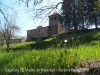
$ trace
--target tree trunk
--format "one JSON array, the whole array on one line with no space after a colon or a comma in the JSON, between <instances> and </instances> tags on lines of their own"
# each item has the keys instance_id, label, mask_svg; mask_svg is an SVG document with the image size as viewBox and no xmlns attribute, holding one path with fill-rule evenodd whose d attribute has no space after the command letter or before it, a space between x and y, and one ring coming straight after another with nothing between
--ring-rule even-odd
<instances>
[{"instance_id":1,"label":"tree trunk","mask_svg":"<svg viewBox=\"0 0 100 75\"><path fill-rule=\"evenodd\" d=\"M96 15L97 14L93 13L95 25L96 30L98 28L97 25Z\"/></svg>"},{"instance_id":2,"label":"tree trunk","mask_svg":"<svg viewBox=\"0 0 100 75\"><path fill-rule=\"evenodd\" d=\"M83 0L82 1L82 10L81 8L82 14L81 12L82 16L82 23L83 27L82 30L84 30L85 29L84 24L84 16L83 18L84 14L83 7L84 6L83 1Z\"/></svg>"},{"instance_id":3,"label":"tree trunk","mask_svg":"<svg viewBox=\"0 0 100 75\"><path fill-rule=\"evenodd\" d=\"M83 24L83 31L85 29L84 25L84 21Z\"/></svg>"},{"instance_id":4,"label":"tree trunk","mask_svg":"<svg viewBox=\"0 0 100 75\"><path fill-rule=\"evenodd\" d=\"M1 46L3 46L4 40L2 38L1 42Z\"/></svg>"},{"instance_id":5,"label":"tree trunk","mask_svg":"<svg viewBox=\"0 0 100 75\"><path fill-rule=\"evenodd\" d=\"M74 29L76 32L77 28L76 18L75 9L75 4L74 2L74 6L73 15L74 25Z\"/></svg>"},{"instance_id":6,"label":"tree trunk","mask_svg":"<svg viewBox=\"0 0 100 75\"><path fill-rule=\"evenodd\" d=\"M7 52L9 52L10 48L9 49L10 45L9 47L10 43L10 37L8 36L6 40L7 48Z\"/></svg>"},{"instance_id":7,"label":"tree trunk","mask_svg":"<svg viewBox=\"0 0 100 75\"><path fill-rule=\"evenodd\" d=\"M7 52L9 52L9 42L7 42Z\"/></svg>"},{"instance_id":8,"label":"tree trunk","mask_svg":"<svg viewBox=\"0 0 100 75\"><path fill-rule=\"evenodd\" d=\"M83 31L85 29L84 22L84 18L82 13L82 21L83 29L82 27Z\"/></svg>"}]
</instances>

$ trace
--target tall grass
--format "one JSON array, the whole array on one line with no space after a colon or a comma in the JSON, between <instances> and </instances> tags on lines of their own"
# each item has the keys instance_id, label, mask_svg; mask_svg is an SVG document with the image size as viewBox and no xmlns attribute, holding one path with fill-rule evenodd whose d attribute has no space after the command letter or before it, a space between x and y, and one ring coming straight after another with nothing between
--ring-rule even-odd
<instances>
[{"instance_id":1,"label":"tall grass","mask_svg":"<svg viewBox=\"0 0 100 75\"><path fill-rule=\"evenodd\" d=\"M80 42L86 38L88 38L84 36L84 39L77 38L73 40L72 47L68 47L66 46L60 47L62 46L55 47L52 45L53 43L56 44L53 40L55 39L48 39L52 42L49 43L48 42L48 40L42 41L37 43L34 42L21 44L13 45L11 45L11 51L9 53L5 52L5 46L1 47L0 52L0 75L8 75L8 74L12 75L12 73L15 73L17 75L24 75L22 74L28 75L32 75L30 74L37 75L47 75L50 71L56 73L54 72L60 71L64 69L75 68L76 66L81 67L86 67L87 63L88 65L88 60L96 61L100 60L100 43L99 39L97 40L93 40L93 38L92 38L91 42L90 40L85 43L85 45L83 41L80 45ZM43 46L48 46L45 48L39 49ZM37 49L33 46L39 47L41 47ZM76 42L76 40L79 40L79 42ZM99 36L97 36L93 37L96 38ZM46 42L47 44L45 45L44 45ZM16 48L16 51L12 51L15 50ZM44 72L45 71L47 72Z\"/></svg>"},{"instance_id":2,"label":"tall grass","mask_svg":"<svg viewBox=\"0 0 100 75\"><path fill-rule=\"evenodd\" d=\"M66 47L67 52L65 54L65 48L61 48L60 51L61 49L62 56L60 56L60 53L58 49L57 48L55 49L56 48L51 48L44 50L37 50L27 51L29 50L21 51L6 53L2 53L1 51L0 55L1 53L0 58L0 69L2 72L9 73L9 71L7 70L13 69L20 70L21 73L22 71L28 73L30 73L25 69L29 69L33 71L32 69L41 71L41 69L54 69L58 70L59 68L64 69L71 68L75 68L77 66L81 67L85 67L88 59L93 60L99 60L100 56L100 43L96 44L98 45L91 46L85 45L73 48L69 48L67 49ZM36 73L35 71L34 73Z\"/></svg>"}]
</instances>

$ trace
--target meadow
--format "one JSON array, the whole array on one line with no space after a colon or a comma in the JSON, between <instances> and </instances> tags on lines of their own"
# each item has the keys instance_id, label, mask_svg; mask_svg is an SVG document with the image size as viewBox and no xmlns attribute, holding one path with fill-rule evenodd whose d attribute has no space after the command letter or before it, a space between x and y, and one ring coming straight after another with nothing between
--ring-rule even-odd
<instances>
[{"instance_id":1,"label":"meadow","mask_svg":"<svg viewBox=\"0 0 100 75\"><path fill-rule=\"evenodd\" d=\"M88 66L88 61L94 62L92 61L100 61L100 32L90 32L77 37L69 37L71 38L65 37L59 37L58 39L52 38L47 39L42 41L36 42L35 41L31 42L22 43L18 44L14 44L10 45L10 51L8 54L6 51L6 46L0 46L0 75L57 75L56 72L63 72L63 74L61 75L65 75L64 70L73 68L80 67L84 68ZM62 44L61 42L65 40L66 38L70 43L67 45L60 45Z\"/></svg>"}]
</instances>

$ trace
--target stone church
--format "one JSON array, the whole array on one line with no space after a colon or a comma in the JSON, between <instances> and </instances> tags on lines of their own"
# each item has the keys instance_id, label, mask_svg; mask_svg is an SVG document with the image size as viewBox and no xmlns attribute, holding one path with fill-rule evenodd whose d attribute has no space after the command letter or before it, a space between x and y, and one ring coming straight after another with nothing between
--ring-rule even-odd
<instances>
[{"instance_id":1,"label":"stone church","mask_svg":"<svg viewBox=\"0 0 100 75\"><path fill-rule=\"evenodd\" d=\"M40 26L39 25L36 29L28 30L27 31L27 41L31 41L36 39L43 38L52 37L53 35L60 34L63 32L62 22L62 18L61 17L58 13L55 13L53 14L49 16L48 15L49 21L49 26L44 27Z\"/></svg>"}]
</instances>

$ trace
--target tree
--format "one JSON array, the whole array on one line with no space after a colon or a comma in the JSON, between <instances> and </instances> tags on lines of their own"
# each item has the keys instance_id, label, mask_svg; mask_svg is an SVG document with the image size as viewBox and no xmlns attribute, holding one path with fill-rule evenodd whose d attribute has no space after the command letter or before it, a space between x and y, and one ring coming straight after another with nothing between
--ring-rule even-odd
<instances>
[{"instance_id":1,"label":"tree","mask_svg":"<svg viewBox=\"0 0 100 75\"><path fill-rule=\"evenodd\" d=\"M25 3L26 7L30 10L27 12L31 12L31 16L33 19L33 21L38 21L36 20L41 19L41 22L39 23L45 23L46 19L47 21L48 16L52 14L52 13L59 12L60 14L61 10L60 11L59 7L62 3L62 0L61 2L46 0L19 0L20 2L21 4L21 2L24 3ZM45 3L48 2L48 4ZM44 3L44 1L45 1L45 2Z\"/></svg>"},{"instance_id":2,"label":"tree","mask_svg":"<svg viewBox=\"0 0 100 75\"><path fill-rule=\"evenodd\" d=\"M95 5L95 3L99 0L63 0L62 11L62 13L64 21L64 26L66 26L68 30L71 26L71 28L74 28L74 30L87 28L92 27L92 25L96 24L95 25L96 29L97 27L97 12L94 11Z\"/></svg>"},{"instance_id":3,"label":"tree","mask_svg":"<svg viewBox=\"0 0 100 75\"><path fill-rule=\"evenodd\" d=\"M97 29L98 25L100 25L100 20L99 22L100 16L100 0L61 0L63 1L56 3L58 4L54 4L52 1L52 4L44 5L44 6L42 5L43 1L46 1L44 0L19 0L25 3L27 7L28 7L32 6L31 10L34 16L33 17L32 15L33 19L42 18L42 20L44 19L53 12L57 9L58 9L58 7L61 3L62 7L62 12L61 14L63 18L63 22L65 29L70 29L74 28L75 30L80 29L86 29L84 28L88 29L88 28L93 26L94 24ZM95 11L94 8L97 10L99 11ZM60 11L61 13L61 10Z\"/></svg>"},{"instance_id":4,"label":"tree","mask_svg":"<svg viewBox=\"0 0 100 75\"><path fill-rule=\"evenodd\" d=\"M64 24L64 28L67 29L74 27L72 25L72 11L71 4L72 6L71 1L73 0L66 0L68 1L64 0L63 1L62 10L64 10L62 13L63 20Z\"/></svg>"},{"instance_id":5,"label":"tree","mask_svg":"<svg viewBox=\"0 0 100 75\"><path fill-rule=\"evenodd\" d=\"M95 7L95 3L98 1L96 0L87 0L87 8L88 14L87 14L89 21L90 25L91 25L95 24L95 28L97 28L97 22L96 13L94 9Z\"/></svg>"},{"instance_id":6,"label":"tree","mask_svg":"<svg viewBox=\"0 0 100 75\"><path fill-rule=\"evenodd\" d=\"M0 25L0 29L2 33L2 37L6 42L7 48L7 52L9 52L10 39L12 38L13 34L15 34L18 30L19 32L19 28L15 23L15 19L14 18L10 19L10 17L7 17L4 15L5 16L2 23ZM4 13L3 12L3 14L4 14ZM5 20L5 18L6 18L6 19Z\"/></svg>"},{"instance_id":7,"label":"tree","mask_svg":"<svg viewBox=\"0 0 100 75\"><path fill-rule=\"evenodd\" d=\"M83 21L82 12L82 4L81 0L77 1L79 0L63 0L62 10L62 14L64 21L64 27L65 25L67 29L68 29L72 28L70 29L74 28L74 30L80 29L78 28L83 26L81 26L82 22L80 21Z\"/></svg>"},{"instance_id":8,"label":"tree","mask_svg":"<svg viewBox=\"0 0 100 75\"><path fill-rule=\"evenodd\" d=\"M97 23L96 21L97 25L99 25L100 27L100 0L97 0L94 5L94 13L97 13L93 15L95 16L93 17L96 17Z\"/></svg>"},{"instance_id":9,"label":"tree","mask_svg":"<svg viewBox=\"0 0 100 75\"><path fill-rule=\"evenodd\" d=\"M87 28L90 27L92 27L94 24L96 29L98 25L97 23L98 19L97 21L97 12L95 10L96 7L95 4L98 0L82 0L83 6L83 10L82 8L83 12L84 16L83 14L84 19L84 23L85 23Z\"/></svg>"},{"instance_id":10,"label":"tree","mask_svg":"<svg viewBox=\"0 0 100 75\"><path fill-rule=\"evenodd\" d=\"M95 7L96 11L100 11L100 0L97 0L95 3Z\"/></svg>"},{"instance_id":11,"label":"tree","mask_svg":"<svg viewBox=\"0 0 100 75\"><path fill-rule=\"evenodd\" d=\"M9 15L7 11L9 11L9 8L10 10L14 10L12 7L10 7L4 4L2 2L0 2L1 7L0 7L0 37L1 37L2 45L3 45L3 42L5 40L6 43L7 45L7 52L9 52L10 39L12 38L13 34L15 34L17 32L17 30L19 30L19 27L17 26L15 21L16 20L16 17L15 16L11 16L10 14ZM15 15L14 13L13 15ZM8 10L6 11L6 10ZM4 10L5 10L5 11ZM10 12L11 13L11 12ZM11 17L10 16L11 16Z\"/></svg>"}]
</instances>

